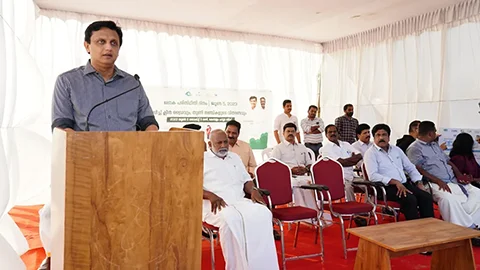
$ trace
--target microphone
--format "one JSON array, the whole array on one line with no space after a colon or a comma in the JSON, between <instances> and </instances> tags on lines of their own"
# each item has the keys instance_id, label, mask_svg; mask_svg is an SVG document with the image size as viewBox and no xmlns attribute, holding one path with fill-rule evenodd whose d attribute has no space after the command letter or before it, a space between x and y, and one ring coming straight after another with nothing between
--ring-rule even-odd
<instances>
[{"instance_id":1,"label":"microphone","mask_svg":"<svg viewBox=\"0 0 480 270\"><path fill-rule=\"evenodd\" d=\"M137 86L134 87L128 90L116 95L101 102L92 107L89 112L86 119L86 126L85 131L89 131L89 118L93 110L99 106L108 102L119 97L132 91L140 87L141 85L141 83L137 74L135 74L134 77L137 82L138 82Z\"/></svg>"}]
</instances>

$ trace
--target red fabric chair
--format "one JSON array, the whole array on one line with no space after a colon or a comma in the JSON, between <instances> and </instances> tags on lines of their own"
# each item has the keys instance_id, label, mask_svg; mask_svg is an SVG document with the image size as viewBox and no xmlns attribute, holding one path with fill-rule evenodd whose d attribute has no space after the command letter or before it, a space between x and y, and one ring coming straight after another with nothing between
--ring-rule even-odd
<instances>
[{"instance_id":1,"label":"red fabric chair","mask_svg":"<svg viewBox=\"0 0 480 270\"><path fill-rule=\"evenodd\" d=\"M320 204L321 218L323 221L323 211L325 210L330 211L331 215L339 219L339 223L341 227L343 249L345 260L347 257L347 251L355 250L358 248L347 249L346 244L344 221L343 218L347 216L350 220L350 225L354 216L365 218L360 214L368 214L368 221L373 214L375 224L377 224L377 218L375 212L375 207L373 203L366 203L354 201L338 202L333 202L343 199L345 196L345 189L343 173L343 168L341 164L335 160L325 157L323 157L312 165L311 170L314 184L318 184L329 188L320 192L322 196L327 200L322 199ZM368 189L367 192L367 198L368 196Z\"/></svg>"},{"instance_id":2,"label":"red fabric chair","mask_svg":"<svg viewBox=\"0 0 480 270\"><path fill-rule=\"evenodd\" d=\"M386 194L385 185L380 182L370 182L366 169L365 164L362 164L362 172L364 180L373 184L369 188L371 195L369 199L374 203L375 207L380 209L380 212L376 212L381 215L383 221L383 216L389 216L393 218L396 223L398 220L398 216L400 212L400 204L395 201L388 201ZM382 195L382 199L378 201L378 191L380 191ZM388 212L390 211L393 215Z\"/></svg>"},{"instance_id":3,"label":"red fabric chair","mask_svg":"<svg viewBox=\"0 0 480 270\"><path fill-rule=\"evenodd\" d=\"M283 208L275 208L275 206L282 205L291 204L293 200L293 192L291 182L292 173L289 167L285 164L278 160L271 158L256 168L256 175L258 187L269 191L270 195L265 198L268 205L272 212L274 222L278 225L280 229L282 253L282 268L286 270L286 261L319 256L323 259L323 252L324 250L322 228L319 216L317 210L300 206L291 206ZM317 222L313 225L318 229L320 236L320 253L309 254L300 256L286 258L285 253L285 249L283 223L297 223L294 242L294 247L296 244L300 222L305 219L312 219ZM317 185L306 185L298 188L322 191L324 187ZM315 234L315 242L317 238L317 234Z\"/></svg>"}]
</instances>

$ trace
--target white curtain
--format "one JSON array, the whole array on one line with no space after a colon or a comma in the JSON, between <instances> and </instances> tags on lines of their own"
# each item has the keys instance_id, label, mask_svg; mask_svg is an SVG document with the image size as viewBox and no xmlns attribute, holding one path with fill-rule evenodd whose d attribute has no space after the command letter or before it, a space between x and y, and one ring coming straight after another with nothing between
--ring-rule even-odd
<instances>
[{"instance_id":1,"label":"white curtain","mask_svg":"<svg viewBox=\"0 0 480 270\"><path fill-rule=\"evenodd\" d=\"M480 95L480 77L478 73L480 66L480 22L471 18L463 24L457 24L451 28L446 26L436 28L418 35L411 35L399 40L390 40L325 54L321 74L322 81L320 99L323 117L326 123L333 123L334 119L343 113L343 104L354 103L356 117L360 123L367 123L372 126L378 123L388 123L392 129L392 140L408 132L408 124L415 119L435 121L437 127L454 128L478 128L480 121L479 107Z\"/></svg>"},{"instance_id":2,"label":"white curtain","mask_svg":"<svg viewBox=\"0 0 480 270\"><path fill-rule=\"evenodd\" d=\"M0 236L0 261L5 269L24 269L23 265L18 256L28 249L25 239L8 215L8 211L16 204L42 204L49 200L51 139L50 118L52 92L56 77L61 73L86 63L88 56L83 47L84 30L92 21L107 18L81 14L44 10L37 10L32 0L3 0L1 6L2 22L0 26ZM117 63L118 67L132 74L139 74L143 84L153 86L147 92L163 87L243 89L254 90L272 90L273 100L268 101L276 106L275 115L281 113L283 99L290 98L295 103L294 112L304 116L309 104L315 104L317 93L316 76L320 69L321 57L319 44L275 37L182 27L114 18L109 18L120 24L124 32L124 41Z\"/></svg>"}]
</instances>

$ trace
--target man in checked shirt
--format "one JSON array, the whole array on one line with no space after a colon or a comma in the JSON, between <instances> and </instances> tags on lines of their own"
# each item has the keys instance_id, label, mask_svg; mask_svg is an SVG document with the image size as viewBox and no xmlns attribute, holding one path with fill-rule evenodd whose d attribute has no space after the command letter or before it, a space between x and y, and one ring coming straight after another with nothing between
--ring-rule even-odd
<instances>
[{"instance_id":1,"label":"man in checked shirt","mask_svg":"<svg viewBox=\"0 0 480 270\"><path fill-rule=\"evenodd\" d=\"M356 140L356 128L358 127L359 123L357 119L353 118L354 108L352 104L346 104L343 108L345 114L344 115L337 118L336 118L335 122L335 126L336 126L339 134L339 138L338 139L342 141L345 141L351 144L355 142Z\"/></svg>"}]
</instances>

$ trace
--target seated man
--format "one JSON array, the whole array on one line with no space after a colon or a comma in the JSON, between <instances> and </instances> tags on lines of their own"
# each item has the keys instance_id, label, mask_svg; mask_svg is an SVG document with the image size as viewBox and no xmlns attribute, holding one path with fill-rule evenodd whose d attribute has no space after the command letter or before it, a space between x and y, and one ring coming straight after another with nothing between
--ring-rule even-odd
<instances>
[{"instance_id":1,"label":"seated man","mask_svg":"<svg viewBox=\"0 0 480 270\"><path fill-rule=\"evenodd\" d=\"M352 144L352 145L362 156L364 159L366 151L374 144L370 141L371 137L370 131L370 127L368 124L362 123L356 129L356 131L357 141ZM363 160L360 160L357 166L360 170L363 164Z\"/></svg>"},{"instance_id":2,"label":"seated man","mask_svg":"<svg viewBox=\"0 0 480 270\"><path fill-rule=\"evenodd\" d=\"M271 157L281 161L289 166L292 172L292 187L299 186L311 183L311 178L306 174L309 172L312 161L305 146L299 143L296 143L295 138L297 131L297 126L293 123L288 123L283 126L283 132L284 140L279 144L274 147ZM294 188L293 191L295 203L297 205L306 207L317 210L314 194L313 190L303 190L298 188Z\"/></svg>"},{"instance_id":3,"label":"seated man","mask_svg":"<svg viewBox=\"0 0 480 270\"><path fill-rule=\"evenodd\" d=\"M431 195L418 187L413 183L419 183L421 184L422 177L415 167L400 148L389 144L391 131L388 125L383 124L379 124L373 127L374 144L366 153L364 159L367 174L371 182L381 182L386 185L385 189L388 201L396 201L400 203L400 211L404 214L406 219L410 220L419 218L434 217L433 204L433 200ZM408 182L404 171L406 171L413 182Z\"/></svg>"},{"instance_id":4,"label":"seated man","mask_svg":"<svg viewBox=\"0 0 480 270\"><path fill-rule=\"evenodd\" d=\"M226 269L279 269L275 245L272 233L272 214L266 206L259 191L255 188L253 183L238 155L228 151L228 139L226 133L218 129L211 132L210 139L208 143L209 150L204 153L203 212L203 221L214 226L219 227L220 241L226 264ZM251 194L251 200L245 198L245 193Z\"/></svg>"},{"instance_id":5,"label":"seated man","mask_svg":"<svg viewBox=\"0 0 480 270\"><path fill-rule=\"evenodd\" d=\"M345 189L347 201L355 201L354 189L352 185L352 181L354 180L354 167L361 159L362 161L362 156L352 145L347 142L341 141L338 140L338 134L337 129L335 125L328 125L325 129L327 139L323 146L320 150L320 155L323 157L328 157L339 162L343 167Z\"/></svg>"},{"instance_id":6,"label":"seated man","mask_svg":"<svg viewBox=\"0 0 480 270\"><path fill-rule=\"evenodd\" d=\"M422 121L419 126L418 138L415 142L411 144L407 150L407 154L412 163L416 165L420 173L425 177L432 182L432 192L433 198L438 204L442 216L444 220L461 226L473 228L480 224L480 190L470 184L471 178L461 174L457 167L453 164L440 148L439 144L435 141L437 137L436 130L434 123L429 121Z\"/></svg>"},{"instance_id":7,"label":"seated man","mask_svg":"<svg viewBox=\"0 0 480 270\"><path fill-rule=\"evenodd\" d=\"M407 149L414 141L415 141L418 135L418 127L421 121L417 120L413 120L409 125L409 134L405 135L401 138L397 139L396 146L398 146L405 154Z\"/></svg>"},{"instance_id":8,"label":"seated man","mask_svg":"<svg viewBox=\"0 0 480 270\"><path fill-rule=\"evenodd\" d=\"M253 179L254 175L256 166L257 166L253 152L249 144L241 140L237 140L240 133L241 124L235 120L231 120L226 123L226 127L225 131L228 137L229 145L229 151L236 153L241 159L247 171Z\"/></svg>"}]
</instances>

